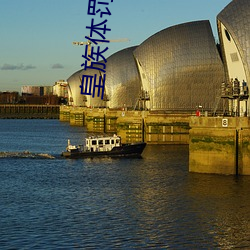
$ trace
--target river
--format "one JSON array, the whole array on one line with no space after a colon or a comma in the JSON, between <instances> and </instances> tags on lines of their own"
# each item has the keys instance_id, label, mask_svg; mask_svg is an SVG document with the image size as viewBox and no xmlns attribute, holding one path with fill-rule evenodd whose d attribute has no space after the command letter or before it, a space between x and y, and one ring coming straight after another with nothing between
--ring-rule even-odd
<instances>
[{"instance_id":1,"label":"river","mask_svg":"<svg viewBox=\"0 0 250 250\"><path fill-rule=\"evenodd\" d=\"M66 147L68 137L74 145L80 143L88 133L81 127L74 127L56 120L0 120L0 249L233 249L237 248L250 249L250 177L241 177L188 173L188 146L171 145L147 145L141 159L113 159L109 158L72 160L60 158L60 154Z\"/></svg>"}]
</instances>

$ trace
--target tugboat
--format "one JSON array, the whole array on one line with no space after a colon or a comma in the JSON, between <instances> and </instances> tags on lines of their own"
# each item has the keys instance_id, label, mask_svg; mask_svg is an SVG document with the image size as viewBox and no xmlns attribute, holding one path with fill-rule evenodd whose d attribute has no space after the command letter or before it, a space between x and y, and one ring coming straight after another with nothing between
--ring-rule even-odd
<instances>
[{"instance_id":1,"label":"tugboat","mask_svg":"<svg viewBox=\"0 0 250 250\"><path fill-rule=\"evenodd\" d=\"M66 158L82 158L103 157L107 156L112 157L121 157L130 156L137 157L141 155L147 143L142 142L127 144L122 144L120 137L114 134L113 136L91 136L85 139L85 145L71 145L70 140L68 140L68 145L65 152L62 152L62 156Z\"/></svg>"}]
</instances>

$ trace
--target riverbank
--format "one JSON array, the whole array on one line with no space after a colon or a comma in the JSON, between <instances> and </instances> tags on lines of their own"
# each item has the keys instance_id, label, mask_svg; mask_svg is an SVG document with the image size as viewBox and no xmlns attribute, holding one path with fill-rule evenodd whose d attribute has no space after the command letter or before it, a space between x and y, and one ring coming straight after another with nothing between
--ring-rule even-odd
<instances>
[{"instance_id":1,"label":"riverbank","mask_svg":"<svg viewBox=\"0 0 250 250\"><path fill-rule=\"evenodd\" d=\"M30 105L24 104L26 105L14 104L1 104L0 107L0 119L59 119L59 114L60 106L58 105Z\"/></svg>"}]
</instances>

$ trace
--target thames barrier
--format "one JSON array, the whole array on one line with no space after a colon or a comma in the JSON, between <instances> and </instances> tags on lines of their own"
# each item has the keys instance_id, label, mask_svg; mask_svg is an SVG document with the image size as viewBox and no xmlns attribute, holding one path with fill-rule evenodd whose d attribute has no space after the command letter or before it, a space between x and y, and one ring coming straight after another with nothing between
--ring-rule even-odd
<instances>
[{"instance_id":1,"label":"thames barrier","mask_svg":"<svg viewBox=\"0 0 250 250\"><path fill-rule=\"evenodd\" d=\"M206 20L194 21L175 25L164 29L154 34L138 45L123 49L109 56L105 65L89 55L91 59L87 65L74 73L67 79L68 94L67 99L69 106L60 106L60 114L54 114L59 116L61 121L65 121L74 126L84 126L89 133L115 133L119 135L124 143L143 141L149 144L168 144L189 145L189 172L244 175L249 175L249 124L250 110L249 93L250 71L250 31L250 6L248 0L232 0L217 16L218 41L215 41L210 22ZM0 114L10 119L16 111L22 117L38 117L43 113L49 116L48 107L34 108L24 107L4 107ZM85 51L95 51L90 46L91 42L86 44ZM104 67L98 68L92 66L96 64Z\"/></svg>"}]
</instances>

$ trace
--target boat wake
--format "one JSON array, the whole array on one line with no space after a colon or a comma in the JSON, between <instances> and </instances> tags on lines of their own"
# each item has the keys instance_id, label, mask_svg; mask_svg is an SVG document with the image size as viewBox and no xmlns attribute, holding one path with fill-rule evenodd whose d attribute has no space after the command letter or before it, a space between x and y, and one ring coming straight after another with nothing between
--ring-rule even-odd
<instances>
[{"instance_id":1,"label":"boat wake","mask_svg":"<svg viewBox=\"0 0 250 250\"><path fill-rule=\"evenodd\" d=\"M34 153L27 151L23 151L25 152L0 152L0 158L22 158L39 159L55 159L55 157L49 154L41 153Z\"/></svg>"}]
</instances>

